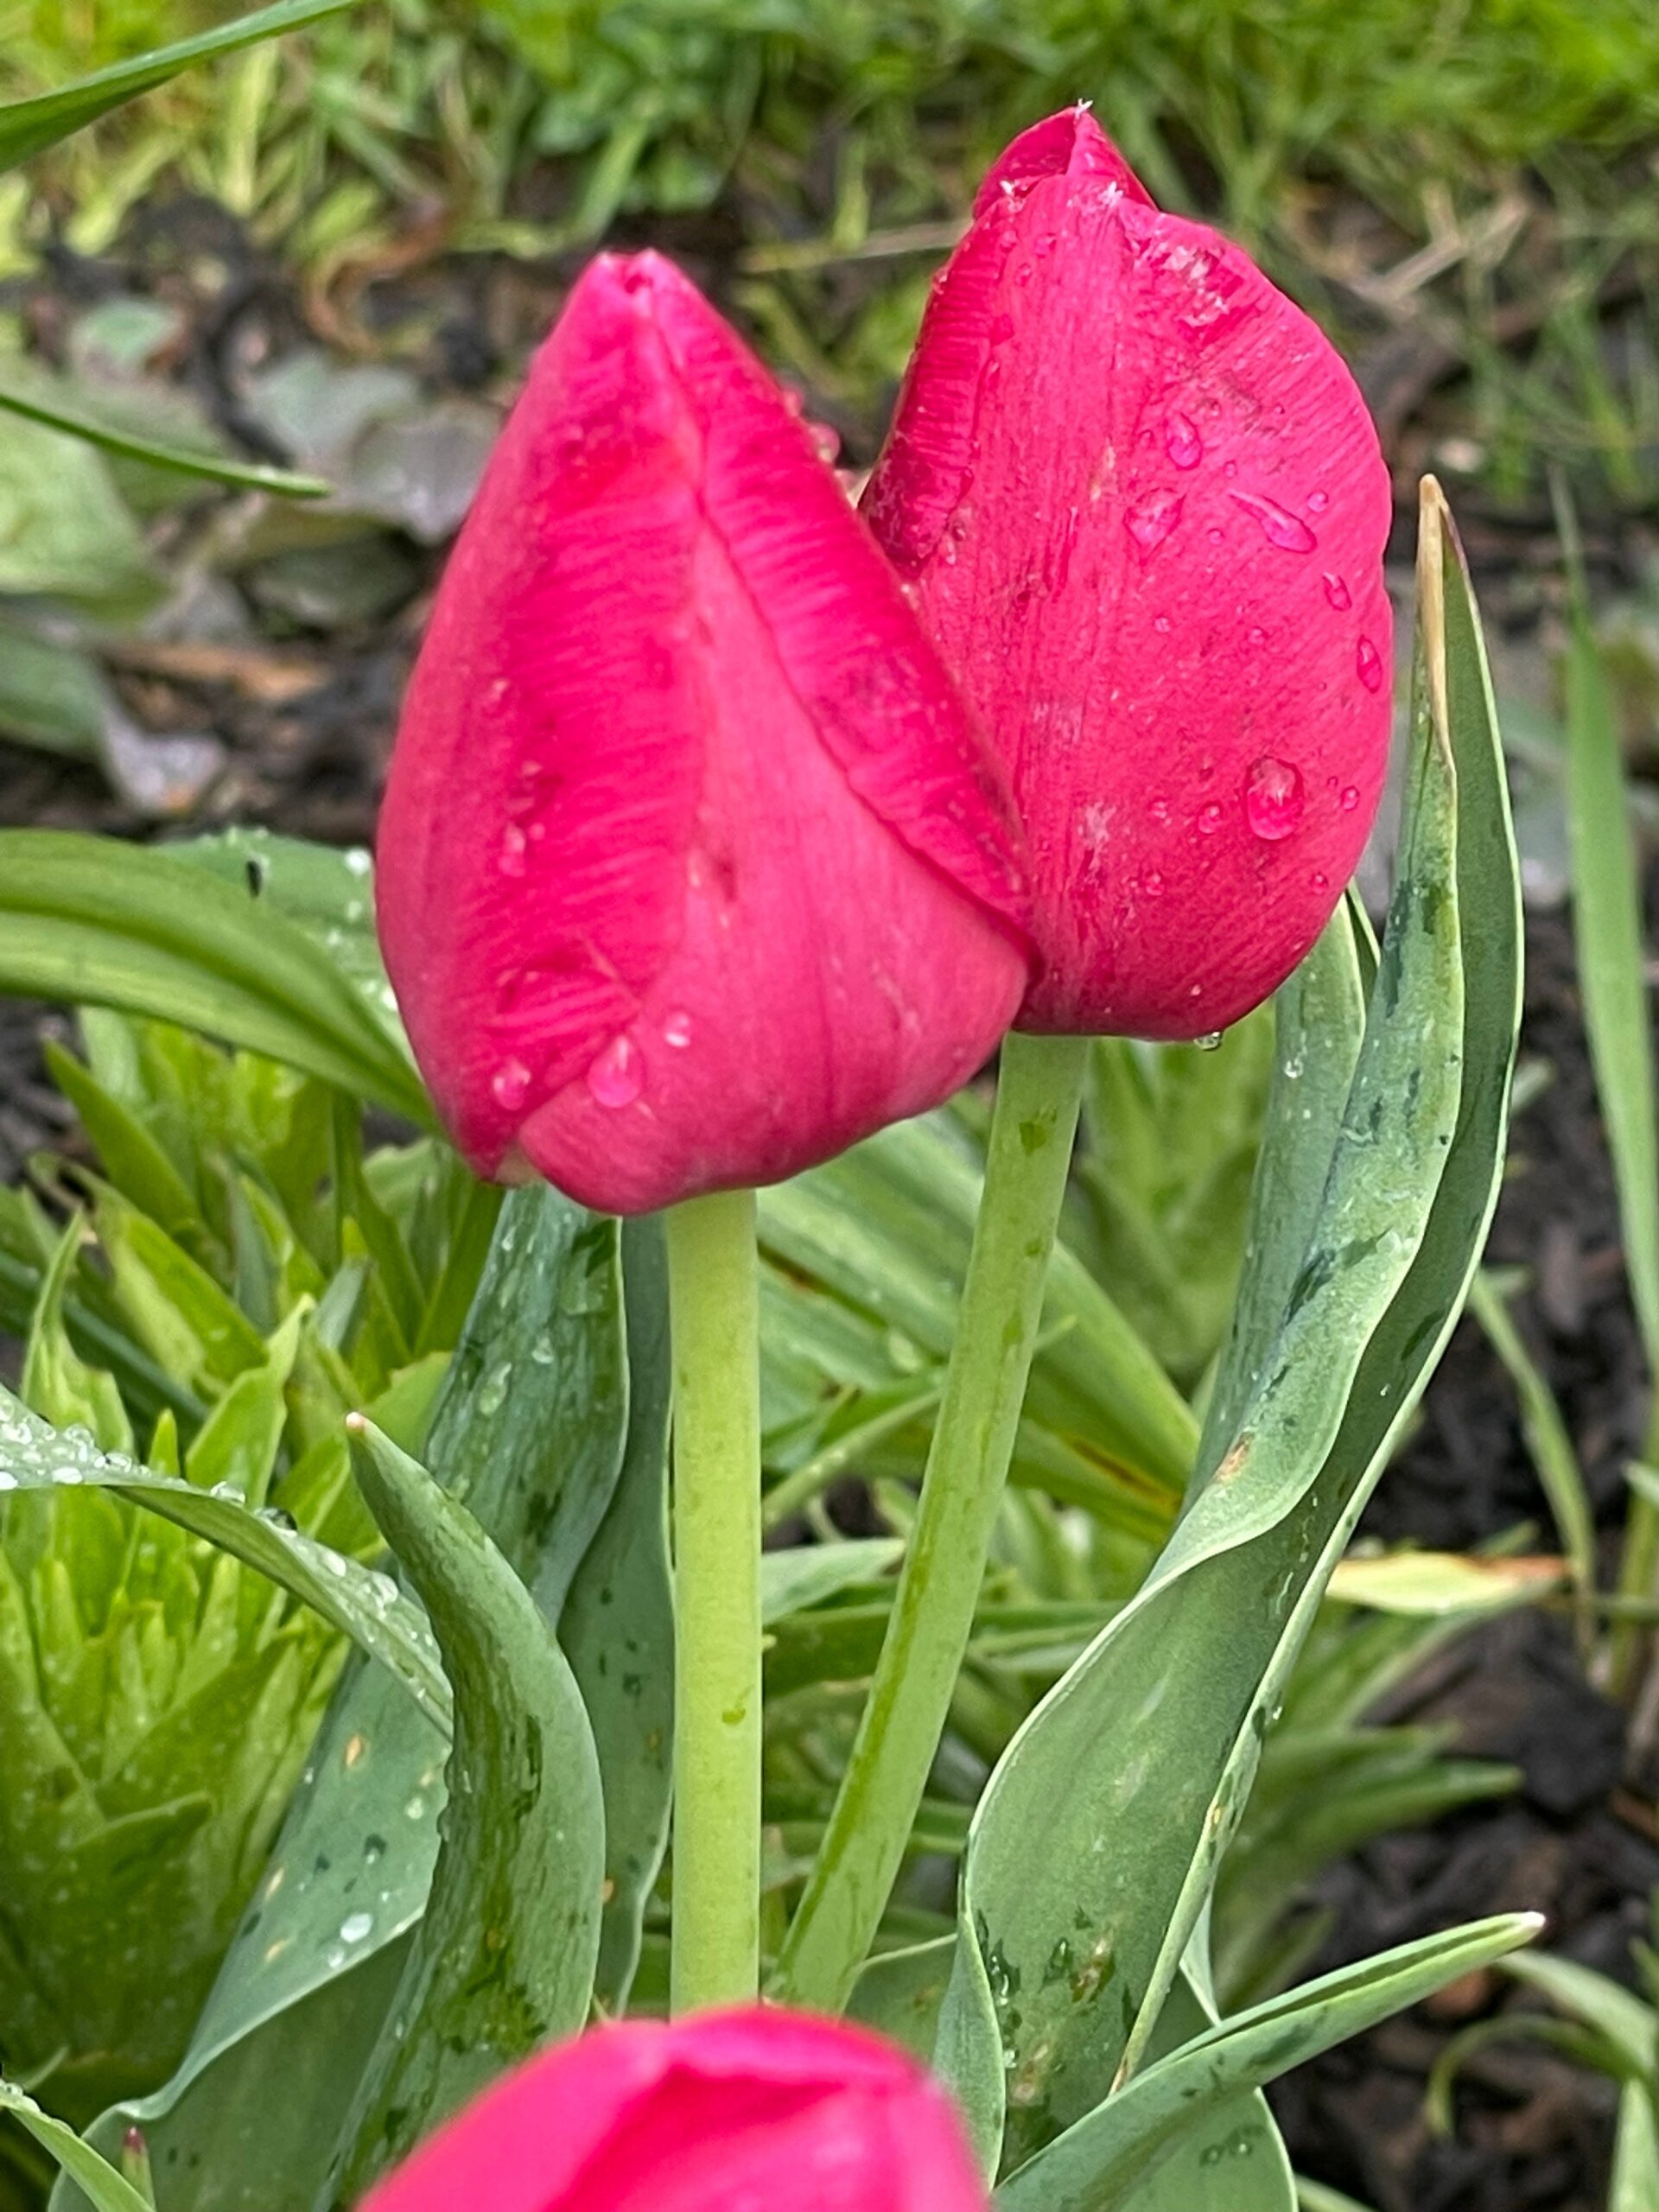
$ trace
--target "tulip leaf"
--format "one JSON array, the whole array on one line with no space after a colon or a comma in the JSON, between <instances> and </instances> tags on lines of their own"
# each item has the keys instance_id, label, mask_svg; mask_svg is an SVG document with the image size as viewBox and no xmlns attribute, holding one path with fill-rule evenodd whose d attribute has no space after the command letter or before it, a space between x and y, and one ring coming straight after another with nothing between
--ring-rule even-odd
<instances>
[{"instance_id":1,"label":"tulip leaf","mask_svg":"<svg viewBox=\"0 0 1659 2212\"><path fill-rule=\"evenodd\" d=\"M145 439L79 410L46 402L35 395L4 388L3 368L0 368L0 410L47 428L75 437L118 458L139 461L232 488L259 491L302 499L326 497L332 488L327 482L267 465L243 462L221 455Z\"/></svg>"},{"instance_id":2,"label":"tulip leaf","mask_svg":"<svg viewBox=\"0 0 1659 2212\"><path fill-rule=\"evenodd\" d=\"M576 1571L560 1618L560 1634L593 1726L603 1789L606 1864L595 2000L614 2017L625 2008L639 1959L644 1912L667 1847L671 1800L674 1639L667 1484L671 1382L665 1255L659 1222L649 1219L624 1224L621 1236L628 1374L628 1421L623 1459L610 1505Z\"/></svg>"},{"instance_id":3,"label":"tulip leaf","mask_svg":"<svg viewBox=\"0 0 1659 2212\"><path fill-rule=\"evenodd\" d=\"M1270 2108L1260 2089L1247 2087L1220 2101L1172 2138L1166 2154L1151 2171L1132 2183L1122 2199L1122 2212L1297 2212L1294 2177ZM1215 2028L1216 2012L1184 1976L1176 1984L1158 2024L1154 2052L1160 2059Z\"/></svg>"},{"instance_id":4,"label":"tulip leaf","mask_svg":"<svg viewBox=\"0 0 1659 2212\"><path fill-rule=\"evenodd\" d=\"M1248 1794L1269 1718L1335 1562L1459 1312L1486 1231L1501 1165L1519 999L1519 906L1501 762L1477 621L1449 517L1433 485L1425 490L1419 672L1400 878L1357 1058L1348 985L1330 995L1336 1014L1320 1027L1311 1017L1319 971L1289 988L1311 1010L1290 1019L1310 1103L1334 1102L1353 1068L1326 1174L1319 1176L1317 1121L1281 1109L1268 1131L1250 1236L1283 1300L1275 1323L1249 1287L1218 1393L1238 1406L1229 1436L1214 1436L1186 1514L1147 1580L1018 1734L980 1801L963 1869L958 1976L942 2017L941 2058L988 2044L975 1960L997 2001L996 2052L1010 2051L1006 2164L1016 2168L1142 2057ZM1294 1235L1317 1187L1313 1224L1294 1267L1272 1248L1283 1192Z\"/></svg>"},{"instance_id":5,"label":"tulip leaf","mask_svg":"<svg viewBox=\"0 0 1659 2212\"><path fill-rule=\"evenodd\" d=\"M0 170L13 168L123 104L157 86L188 67L282 33L305 27L348 6L351 0L277 0L277 3L189 39L140 55L33 98L0 104Z\"/></svg>"},{"instance_id":6,"label":"tulip leaf","mask_svg":"<svg viewBox=\"0 0 1659 2212\"><path fill-rule=\"evenodd\" d=\"M168 856L211 873L301 929L354 988L379 1027L384 1027L403 1051L406 1047L375 932L372 857L365 848L340 849L257 829L236 828L169 845Z\"/></svg>"},{"instance_id":7,"label":"tulip leaf","mask_svg":"<svg viewBox=\"0 0 1659 2212\"><path fill-rule=\"evenodd\" d=\"M1240 2139L1216 2122L1239 2092L1252 2090L1530 1941L1541 1923L1537 1916L1509 1914L1418 1940L1249 2008L1180 2045L1075 2124L1006 2181L995 2194L996 2212L1116 2212L1143 2201L1134 2192L1183 2139L1206 2125L1215 2131L1199 2159L1228 2176L1211 2199L1217 2212L1236 2204L1229 2171Z\"/></svg>"},{"instance_id":8,"label":"tulip leaf","mask_svg":"<svg viewBox=\"0 0 1659 2212\"><path fill-rule=\"evenodd\" d=\"M92 2135L108 2153L131 2121L143 2125L170 2178L167 2212L310 2212L325 2183L361 2068L387 2013L393 1986L385 1959L406 1943L423 1910L437 1853L446 1738L378 1669L358 1669L343 1681L265 1872L178 2072L154 2097L105 2113ZM423 1447L430 1467L499 1544L522 1580L562 1596L605 1516L609 1488L622 1464L629 1412L617 1229L538 1185L512 1193L501 1209L486 1267ZM619 1663L627 1637L658 1635L648 1565L635 1563L615 1586L617 1620L593 1592L589 1640L569 1644L580 1680ZM315 2088L303 2129L273 2162L266 2115L270 2085L302 2046ZM666 1749L628 1739L645 1774ZM330 2037L338 2065L313 2064L315 2037ZM635 1508L644 1548L652 1543L649 1503ZM648 1789L632 1848L650 1858L639 1838L651 1817ZM662 1382L646 1376L639 1393L660 1406ZM649 1493L649 1453L643 1453L636 1495Z\"/></svg>"},{"instance_id":9,"label":"tulip leaf","mask_svg":"<svg viewBox=\"0 0 1659 2212\"><path fill-rule=\"evenodd\" d=\"M107 1005L175 1023L272 1058L427 1126L433 1116L423 1088L405 1055L330 958L300 928L240 889L166 852L73 833L17 830L0 833L0 991L80 1005Z\"/></svg>"},{"instance_id":10,"label":"tulip leaf","mask_svg":"<svg viewBox=\"0 0 1659 2212\"><path fill-rule=\"evenodd\" d=\"M335 2202L348 2206L433 2127L543 2041L575 2033L587 2021L598 1953L605 1850L600 1770L590 1724L573 1673L531 1593L466 1508L370 1424L354 1421L359 1483L384 1535L427 1605L455 1695L455 1735L448 1772L448 1802L430 1895L380 2041L362 2081L345 2137Z\"/></svg>"},{"instance_id":11,"label":"tulip leaf","mask_svg":"<svg viewBox=\"0 0 1659 2212\"><path fill-rule=\"evenodd\" d=\"M0 2080L0 2114L9 2115L47 2150L63 2171L77 2183L95 2212L152 2212L148 2200L130 2181L78 2136L73 2128L43 2111L35 2101L14 2084Z\"/></svg>"},{"instance_id":12,"label":"tulip leaf","mask_svg":"<svg viewBox=\"0 0 1659 2212\"><path fill-rule=\"evenodd\" d=\"M280 1520L257 1512L233 1491L207 1489L145 1469L126 1456L103 1453L83 1431L54 1429L0 1389L0 1493L77 1486L107 1490L162 1516L257 1569L351 1637L365 1653L374 1657L432 1724L448 1728L449 1692L423 1617L386 1577L334 1552Z\"/></svg>"}]
</instances>

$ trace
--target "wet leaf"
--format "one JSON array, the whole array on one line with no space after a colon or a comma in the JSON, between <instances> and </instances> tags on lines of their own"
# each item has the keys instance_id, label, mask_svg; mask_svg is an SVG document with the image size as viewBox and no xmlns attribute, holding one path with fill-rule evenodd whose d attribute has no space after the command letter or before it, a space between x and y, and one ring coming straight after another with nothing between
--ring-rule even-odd
<instances>
[{"instance_id":1,"label":"wet leaf","mask_svg":"<svg viewBox=\"0 0 1659 2212\"><path fill-rule=\"evenodd\" d=\"M605 1845L599 1764L578 1686L547 1622L523 1584L468 1512L368 1423L356 1422L358 1479L390 1545L426 1604L455 1695L455 1731L434 1885L378 2045L359 2086L334 2191L339 2205L355 2204L366 2189L435 2126L542 2042L577 2032L587 2018L598 1952Z\"/></svg>"}]
</instances>

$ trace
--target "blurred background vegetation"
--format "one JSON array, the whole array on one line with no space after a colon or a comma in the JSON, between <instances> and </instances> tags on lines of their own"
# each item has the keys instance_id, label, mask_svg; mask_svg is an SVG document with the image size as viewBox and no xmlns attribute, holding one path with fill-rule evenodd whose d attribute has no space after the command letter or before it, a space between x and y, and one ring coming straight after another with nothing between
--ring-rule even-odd
<instances>
[{"instance_id":1,"label":"blurred background vegetation","mask_svg":"<svg viewBox=\"0 0 1659 2212\"><path fill-rule=\"evenodd\" d=\"M385 0L211 74L188 78L71 143L50 166L0 191L0 274L25 270L48 238L81 256L107 250L136 204L169 180L213 199L324 290L340 275L442 247L546 255L649 231L702 262L779 361L823 396L856 448L874 437L931 269L995 147L1044 109L1088 97L1165 203L1224 221L1345 344L1402 472L1431 464L1514 515L1545 514L1545 465L1564 464L1588 507L1643 508L1659 492L1659 8L1640 0ZM35 88L234 12L185 0L13 0L0 8L0 92Z\"/></svg>"}]
</instances>

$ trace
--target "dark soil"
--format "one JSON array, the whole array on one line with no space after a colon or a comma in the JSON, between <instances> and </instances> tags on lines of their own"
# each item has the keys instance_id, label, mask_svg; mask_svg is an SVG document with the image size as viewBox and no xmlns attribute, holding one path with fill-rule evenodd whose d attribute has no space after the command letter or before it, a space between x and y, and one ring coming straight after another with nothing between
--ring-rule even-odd
<instances>
[{"instance_id":1,"label":"dark soil","mask_svg":"<svg viewBox=\"0 0 1659 2212\"><path fill-rule=\"evenodd\" d=\"M1326 1967L1465 1918L1516 1907L1547 1912L1551 1944L1567 1955L1623 1976L1659 1876L1651 1753L1629 1743L1624 1713L1586 1685L1563 1622L1528 1614L1465 1640L1398 1702L1398 1714L1452 1721L1465 1751L1516 1764L1525 1777L1516 1797L1380 1843L1336 1871L1325 1886L1336 1918ZM1484 2052L1465 2075L1454 2141L1431 2140L1421 2115L1425 2075L1450 2033L1515 1998L1497 1977L1483 1976L1302 2071L1274 2092L1299 2169L1388 2212L1604 2212L1611 2134L1612 2096L1605 2083L1525 2043ZM1524 1052L1548 1063L1554 1078L1518 1122L1491 1257L1530 1272L1515 1313L1560 1397L1603 1517L1611 1564L1622 1507L1621 1464L1638 1449L1646 1410L1643 1366L1624 1282L1613 1192L1586 1055L1567 922L1550 912L1531 917ZM61 262L48 283L0 286L0 308L22 308L48 352L67 308L111 285L168 299L188 308L188 345L175 370L233 429L242 371L308 335L368 352L388 329L420 330L416 364L437 389L477 389L523 354L550 311L566 270L441 261L362 280L346 299L302 300L214 209L194 205L129 241L121 264ZM125 705L147 727L212 728L228 747L228 768L188 826L238 819L340 843L368 838L396 710L436 557L410 548L419 589L390 620L362 631L255 642L213 677L117 669ZM1421 1427L1382 1488L1366 1525L1381 1536L1461 1550L1531 1521L1553 1549L1545 1507L1521 1438L1512 1389L1482 1335L1465 1323L1428 1394ZM0 823L156 834L94 771L0 744ZM61 1137L68 1113L42 1076L37 1045L44 1009L0 1000L0 1177L14 1179L30 1149ZM1550 563L1535 534L1476 516L1471 550L1500 605L1522 621L1536 613ZM297 658L315 668L308 686L271 681Z\"/></svg>"}]
</instances>

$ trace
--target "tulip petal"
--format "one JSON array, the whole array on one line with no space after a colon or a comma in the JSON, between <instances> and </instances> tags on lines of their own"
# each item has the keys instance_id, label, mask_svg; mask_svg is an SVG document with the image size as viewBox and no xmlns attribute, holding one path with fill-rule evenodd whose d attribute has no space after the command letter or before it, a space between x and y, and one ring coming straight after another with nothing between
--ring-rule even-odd
<instances>
[{"instance_id":1,"label":"tulip petal","mask_svg":"<svg viewBox=\"0 0 1659 2212\"><path fill-rule=\"evenodd\" d=\"M1235 245L1147 202L1086 113L1069 110L1014 142L931 299L893 431L863 505L1010 774L1030 847L1040 969L1020 1017L1021 1027L1185 1038L1223 1028L1274 989L1316 938L1362 851L1385 772L1389 730L1390 617L1381 569L1392 503L1374 431L1350 375L1321 334Z\"/></svg>"},{"instance_id":2,"label":"tulip petal","mask_svg":"<svg viewBox=\"0 0 1659 2212\"><path fill-rule=\"evenodd\" d=\"M983 2212L984 2197L956 2117L942 2091L904 2054L842 2024L755 2007L674 2024L636 2023L598 2030L528 2063L439 2133L366 2201L365 2212L728 2212L734 2205L766 2206L767 2212Z\"/></svg>"},{"instance_id":3,"label":"tulip petal","mask_svg":"<svg viewBox=\"0 0 1659 2212\"><path fill-rule=\"evenodd\" d=\"M949 1093L985 1058L1017 1001L1025 968L1023 876L1002 798L956 692L891 572L784 396L687 280L654 255L593 264L537 360L451 562L407 702L380 829L383 940L417 1058L463 1151L486 1173L538 1170L588 1204L632 1212L728 1184L775 1180Z\"/></svg>"}]
</instances>

